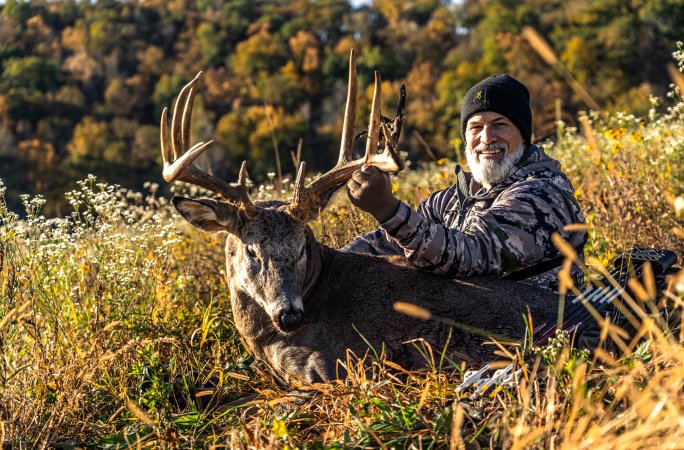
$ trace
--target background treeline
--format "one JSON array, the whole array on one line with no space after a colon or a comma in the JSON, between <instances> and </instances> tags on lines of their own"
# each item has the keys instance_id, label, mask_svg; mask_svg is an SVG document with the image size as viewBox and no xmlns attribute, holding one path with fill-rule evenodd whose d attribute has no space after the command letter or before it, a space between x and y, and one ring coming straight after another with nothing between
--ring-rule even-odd
<instances>
[{"instance_id":1,"label":"background treeline","mask_svg":"<svg viewBox=\"0 0 684 450\"><path fill-rule=\"evenodd\" d=\"M649 95L664 95L670 82L666 68L677 40L684 36L684 3L680 0L607 0L598 2L578 0L467 0L455 3L437 0L378 0L355 10L347 0L260 0L36 1L28 2L9 0L0 9L0 178L9 187L8 200L16 204L19 192L44 194L49 200L44 213L59 214L61 194L88 173L134 188L160 178L159 119L162 107L169 106L182 85L202 69L204 74L193 118L194 137L217 140L205 161L221 177L233 177L240 161L247 159L252 177L258 181L275 169L275 148L280 154L284 174L294 171L290 154L301 142L302 156L314 170L324 169L336 159L344 99L349 49L357 49L361 97L357 129L365 128L373 69L382 72L385 115L392 113L400 83L408 87L407 119L401 147L414 159L430 159L457 154L461 146L459 122L460 100L469 86L489 74L505 71L525 81L532 93L537 139L549 134L558 115L572 125L578 111L587 107L567 84L561 70L551 68L521 34L524 27L533 27L549 42L559 60L589 92L602 108L644 114L650 106Z\"/></svg>"}]
</instances>

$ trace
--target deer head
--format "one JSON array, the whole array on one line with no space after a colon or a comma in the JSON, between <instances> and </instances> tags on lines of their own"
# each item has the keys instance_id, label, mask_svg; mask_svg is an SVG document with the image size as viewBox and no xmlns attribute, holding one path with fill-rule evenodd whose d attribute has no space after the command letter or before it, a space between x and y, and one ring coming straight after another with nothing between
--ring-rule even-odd
<instances>
[{"instance_id":1,"label":"deer head","mask_svg":"<svg viewBox=\"0 0 684 450\"><path fill-rule=\"evenodd\" d=\"M301 163L297 174L293 197L290 203L275 201L251 203L246 188L246 163L242 164L236 187L199 169L192 163L213 141L200 142L190 147L190 126L193 102L201 73L182 89L175 104L170 134L168 128L167 109L161 113L161 145L164 164L163 177L168 182L179 180L205 188L219 195L222 199L191 199L183 197L173 197L172 202L181 215L193 225L206 231L228 233L226 248L226 264L232 294L243 293L256 301L266 312L281 332L292 332L301 326L304 316L303 297L313 281L310 267L318 255L312 232L306 223L314 218L324 209L333 193L348 181L353 173L365 164L372 164L386 172L401 171L402 165L395 149L401 126L404 94L403 86L397 116L389 126L384 122L380 112L381 90L379 73L375 72L375 89L369 123L365 156L353 161L352 150L356 112L357 83L355 59L353 50L350 57L348 90L339 159L335 167L308 185L304 185L305 163ZM383 130L384 146L382 153L377 153L380 140L380 130Z\"/></svg>"}]
</instances>

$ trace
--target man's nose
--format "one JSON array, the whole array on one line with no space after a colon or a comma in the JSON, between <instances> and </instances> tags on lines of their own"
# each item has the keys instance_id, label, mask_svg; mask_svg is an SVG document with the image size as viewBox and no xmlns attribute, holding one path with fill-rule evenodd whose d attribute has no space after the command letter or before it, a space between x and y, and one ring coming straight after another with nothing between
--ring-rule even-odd
<instances>
[{"instance_id":1,"label":"man's nose","mask_svg":"<svg viewBox=\"0 0 684 450\"><path fill-rule=\"evenodd\" d=\"M493 127L486 125L482 128L482 132L480 138L482 143L486 144L490 144L496 141L497 140L497 136Z\"/></svg>"}]
</instances>

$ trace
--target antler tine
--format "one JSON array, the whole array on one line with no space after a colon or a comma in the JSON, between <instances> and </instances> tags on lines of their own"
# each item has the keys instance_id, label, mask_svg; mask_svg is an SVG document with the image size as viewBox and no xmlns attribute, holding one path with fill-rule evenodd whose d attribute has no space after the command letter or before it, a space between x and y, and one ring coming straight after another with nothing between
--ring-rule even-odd
<instances>
[{"instance_id":1,"label":"antler tine","mask_svg":"<svg viewBox=\"0 0 684 450\"><path fill-rule=\"evenodd\" d=\"M182 123L182 130L181 137L183 149L187 148L190 142L190 132L192 113L193 106L199 80L202 73L200 70L192 81L192 85L188 93L187 98L183 106Z\"/></svg>"},{"instance_id":2,"label":"antler tine","mask_svg":"<svg viewBox=\"0 0 684 450\"><path fill-rule=\"evenodd\" d=\"M246 190L246 181L248 176L247 169L247 165L246 161L241 162L241 166L238 177L238 185L244 190Z\"/></svg>"},{"instance_id":3,"label":"antler tine","mask_svg":"<svg viewBox=\"0 0 684 450\"><path fill-rule=\"evenodd\" d=\"M352 161L352 146L354 131L356 96L356 71L354 53L350 54L350 70L347 102L339 160L335 167L312 182L308 187L304 188L303 175L303 167L298 173L293 199L290 205L291 213L306 220L310 220L312 211L324 208L332 193L346 183L355 171L360 169L364 164L372 164L385 172L397 172L404 167L394 148L398 137L394 140L388 130L383 131L386 136L384 150L381 154L376 154L381 126L381 76L375 71L375 84L371 114L369 120L369 130L365 156Z\"/></svg>"},{"instance_id":4,"label":"antler tine","mask_svg":"<svg viewBox=\"0 0 684 450\"><path fill-rule=\"evenodd\" d=\"M351 49L349 61L349 71L348 88L343 127L341 144L338 165L341 165L351 160L353 148L353 142L355 127L358 84L357 77L356 61L354 49Z\"/></svg>"},{"instance_id":5,"label":"antler tine","mask_svg":"<svg viewBox=\"0 0 684 450\"><path fill-rule=\"evenodd\" d=\"M252 203L248 195L247 188L246 184L248 176L247 169L247 164L244 160L241 165L240 171L238 177L238 183L240 199L240 204L250 217L254 208Z\"/></svg>"},{"instance_id":6,"label":"antler tine","mask_svg":"<svg viewBox=\"0 0 684 450\"><path fill-rule=\"evenodd\" d=\"M184 154L187 149L184 145L183 138L183 118L187 113L187 98L199 81L199 73L195 78L183 87L176 100L173 113L171 125L172 141L173 157L175 159ZM190 105L190 110L192 110L192 105Z\"/></svg>"},{"instance_id":7,"label":"antler tine","mask_svg":"<svg viewBox=\"0 0 684 450\"><path fill-rule=\"evenodd\" d=\"M297 173L295 182L294 187L293 199L291 203L292 206L295 207L302 204L303 196L305 191L304 186L306 168L306 164L303 160L299 166Z\"/></svg>"},{"instance_id":8,"label":"antler tine","mask_svg":"<svg viewBox=\"0 0 684 450\"><path fill-rule=\"evenodd\" d=\"M373 97L368 129L365 158L366 162L370 162L372 156L377 150L379 138L381 118L380 110L381 108L381 78L379 72L375 71L375 78L374 93Z\"/></svg>"},{"instance_id":9,"label":"antler tine","mask_svg":"<svg viewBox=\"0 0 684 450\"><path fill-rule=\"evenodd\" d=\"M168 114L168 108L164 106L162 113L160 123L160 136L161 150L163 162L163 167L166 168L170 163L173 159L173 155L172 150L169 146Z\"/></svg>"},{"instance_id":10,"label":"antler tine","mask_svg":"<svg viewBox=\"0 0 684 450\"><path fill-rule=\"evenodd\" d=\"M174 140L177 144L181 143L175 139L171 141L171 148L169 145L170 133L168 127L168 108L163 108L160 124L160 136L163 165L163 177L165 181L170 182L180 178L184 171L190 167L192 163L213 141L201 142L197 144L187 151L181 148L181 156L178 158L175 157L177 150L174 146Z\"/></svg>"},{"instance_id":11,"label":"antler tine","mask_svg":"<svg viewBox=\"0 0 684 450\"><path fill-rule=\"evenodd\" d=\"M160 137L163 162L163 177L168 183L177 180L186 182L209 190L238 205L246 215L250 216L254 206L249 199L245 185L246 171L244 162L240 172L239 181L240 186L236 187L197 168L193 163L206 149L214 141L200 142L188 149L193 101L201 72L182 89L175 103L170 133L168 127L168 108L163 108L160 126Z\"/></svg>"}]
</instances>

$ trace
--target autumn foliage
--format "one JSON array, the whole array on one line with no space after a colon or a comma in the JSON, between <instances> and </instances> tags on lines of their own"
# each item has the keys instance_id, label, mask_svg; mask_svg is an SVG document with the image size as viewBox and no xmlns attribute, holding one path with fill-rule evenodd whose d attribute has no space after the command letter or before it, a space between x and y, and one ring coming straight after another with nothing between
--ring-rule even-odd
<instances>
[{"instance_id":1,"label":"autumn foliage","mask_svg":"<svg viewBox=\"0 0 684 450\"><path fill-rule=\"evenodd\" d=\"M363 105L369 102L368 86L375 70L382 72L388 116L400 83L408 85L407 121L401 147L416 161L451 157L460 152L459 114L461 98L469 86L489 74L506 71L526 82L532 92L536 138L549 137L558 118L574 126L578 111L587 108L556 67L550 67L521 34L525 27L532 27L547 41L558 59L605 110L617 110L642 115L649 111L648 95L664 95L670 82L666 69L676 39L684 35L684 8L676 1L599 2L563 1L468 1L420 0L408 2L377 0L355 9L346 0L226 1L24 1L10 0L0 6L0 174L8 186L8 203L17 207L19 192L41 193L51 199L46 214L64 213L66 206L58 194L73 187L76 180L89 172L126 186L139 188L145 180L157 179L159 161L157 133L161 108L171 105L179 88L199 71L204 71L203 91L193 121L194 133L217 139L209 164L219 176L232 177L243 158L252 163L252 175L260 181L274 168L276 147L286 174L295 172L289 155L302 141L302 156L313 170L326 168L335 157L341 126L347 55L352 46L357 52Z\"/></svg>"}]
</instances>

